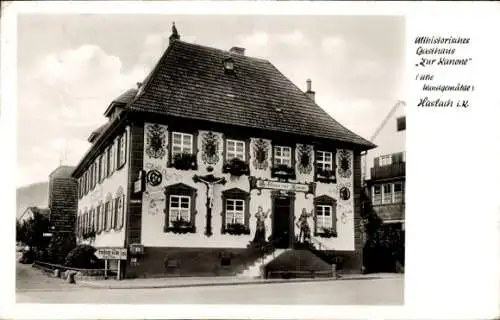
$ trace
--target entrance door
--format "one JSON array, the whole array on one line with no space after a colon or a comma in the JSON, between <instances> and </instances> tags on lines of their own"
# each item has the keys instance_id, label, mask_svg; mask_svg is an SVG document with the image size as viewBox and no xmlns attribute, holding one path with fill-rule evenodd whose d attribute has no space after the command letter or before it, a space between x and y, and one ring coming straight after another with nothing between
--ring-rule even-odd
<instances>
[{"instance_id":1,"label":"entrance door","mask_svg":"<svg viewBox=\"0 0 500 320\"><path fill-rule=\"evenodd\" d=\"M274 245L278 248L288 248L290 245L290 238L292 234L290 219L291 210L290 209L291 202L290 198L285 197L283 198L274 198L273 223L273 238L277 241Z\"/></svg>"}]
</instances>

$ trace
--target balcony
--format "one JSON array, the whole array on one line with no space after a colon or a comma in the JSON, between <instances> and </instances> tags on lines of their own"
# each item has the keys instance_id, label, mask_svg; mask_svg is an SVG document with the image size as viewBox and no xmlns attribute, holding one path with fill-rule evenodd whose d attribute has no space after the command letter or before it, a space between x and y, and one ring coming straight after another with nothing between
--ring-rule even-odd
<instances>
[{"instance_id":1,"label":"balcony","mask_svg":"<svg viewBox=\"0 0 500 320\"><path fill-rule=\"evenodd\" d=\"M394 163L390 165L382 166L371 168L371 180L375 180L392 178L401 177L405 176L405 170L406 166L405 162L401 162L399 163Z\"/></svg>"}]
</instances>

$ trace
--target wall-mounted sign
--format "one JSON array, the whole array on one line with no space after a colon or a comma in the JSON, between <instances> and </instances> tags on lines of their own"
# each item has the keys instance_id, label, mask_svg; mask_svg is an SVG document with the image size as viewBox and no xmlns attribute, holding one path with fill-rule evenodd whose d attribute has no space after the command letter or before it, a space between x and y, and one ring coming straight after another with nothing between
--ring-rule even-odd
<instances>
[{"instance_id":1,"label":"wall-mounted sign","mask_svg":"<svg viewBox=\"0 0 500 320\"><path fill-rule=\"evenodd\" d=\"M138 175L138 179L134 181L134 193L139 193L144 191L145 187L144 179L145 180L144 174L144 170L140 170Z\"/></svg>"},{"instance_id":2,"label":"wall-mounted sign","mask_svg":"<svg viewBox=\"0 0 500 320\"><path fill-rule=\"evenodd\" d=\"M249 177L250 183L250 189L258 189L260 194L262 189L267 189L284 191L291 192L303 192L307 194L314 194L316 185L314 182L308 184L298 183L285 182L269 180L262 179L253 177Z\"/></svg>"},{"instance_id":3,"label":"wall-mounted sign","mask_svg":"<svg viewBox=\"0 0 500 320\"><path fill-rule=\"evenodd\" d=\"M98 248L95 253L95 255L98 259L105 260L126 260L127 258L127 249L125 248L111 248L107 247L109 248Z\"/></svg>"},{"instance_id":4,"label":"wall-mounted sign","mask_svg":"<svg viewBox=\"0 0 500 320\"><path fill-rule=\"evenodd\" d=\"M130 202L132 204L141 204L142 202L142 200L138 199L131 199Z\"/></svg>"}]
</instances>

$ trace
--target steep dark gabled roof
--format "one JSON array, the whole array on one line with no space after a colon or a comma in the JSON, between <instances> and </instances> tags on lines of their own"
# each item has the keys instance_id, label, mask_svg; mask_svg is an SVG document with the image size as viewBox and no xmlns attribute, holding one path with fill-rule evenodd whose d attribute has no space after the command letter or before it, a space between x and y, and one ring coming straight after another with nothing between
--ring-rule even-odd
<instances>
[{"instance_id":1,"label":"steep dark gabled roof","mask_svg":"<svg viewBox=\"0 0 500 320\"><path fill-rule=\"evenodd\" d=\"M268 61L199 45L191 44L177 40L172 42L152 72L147 78L138 96L128 106L129 110L158 113L167 115L261 129L334 140L356 145L363 149L370 149L376 146L344 127L330 116ZM234 73L224 72L223 61L231 56L234 62Z\"/></svg>"},{"instance_id":2,"label":"steep dark gabled roof","mask_svg":"<svg viewBox=\"0 0 500 320\"><path fill-rule=\"evenodd\" d=\"M93 143L99 136L105 132L105 131L109 126L109 122L106 123L100 126L91 133L88 138L88 142Z\"/></svg>"}]
</instances>

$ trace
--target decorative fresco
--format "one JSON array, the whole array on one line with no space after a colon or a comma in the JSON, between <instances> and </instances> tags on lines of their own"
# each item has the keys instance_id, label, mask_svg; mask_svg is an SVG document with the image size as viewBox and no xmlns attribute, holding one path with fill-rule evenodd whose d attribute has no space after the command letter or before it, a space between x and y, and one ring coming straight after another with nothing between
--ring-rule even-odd
<instances>
[{"instance_id":1,"label":"decorative fresco","mask_svg":"<svg viewBox=\"0 0 500 320\"><path fill-rule=\"evenodd\" d=\"M309 145L299 144L297 146L298 156L297 163L299 172L303 174L310 174L312 170L313 166L313 160L312 156L313 152L313 147Z\"/></svg>"},{"instance_id":2,"label":"decorative fresco","mask_svg":"<svg viewBox=\"0 0 500 320\"><path fill-rule=\"evenodd\" d=\"M337 160L338 174L343 178L350 178L352 174L352 155L350 151L349 150L341 149L338 153Z\"/></svg>"},{"instance_id":3,"label":"decorative fresco","mask_svg":"<svg viewBox=\"0 0 500 320\"><path fill-rule=\"evenodd\" d=\"M167 128L158 124L145 124L146 143L145 150L147 155L152 158L157 159L164 159L166 155Z\"/></svg>"},{"instance_id":4,"label":"decorative fresco","mask_svg":"<svg viewBox=\"0 0 500 320\"><path fill-rule=\"evenodd\" d=\"M205 164L212 165L216 165L219 160L219 147L220 137L216 134L210 131L202 135L202 160Z\"/></svg>"},{"instance_id":5,"label":"decorative fresco","mask_svg":"<svg viewBox=\"0 0 500 320\"><path fill-rule=\"evenodd\" d=\"M262 170L266 170L269 166L268 152L270 149L270 143L266 140L261 139L257 139L254 144L253 151L253 164L256 169Z\"/></svg>"}]
</instances>

